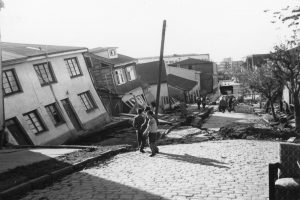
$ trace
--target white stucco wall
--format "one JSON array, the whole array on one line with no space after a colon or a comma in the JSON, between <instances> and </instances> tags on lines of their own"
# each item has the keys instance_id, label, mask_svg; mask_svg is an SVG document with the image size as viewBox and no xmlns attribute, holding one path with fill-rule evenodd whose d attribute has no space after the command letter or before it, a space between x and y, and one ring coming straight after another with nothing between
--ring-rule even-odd
<instances>
[{"instance_id":1,"label":"white stucco wall","mask_svg":"<svg viewBox=\"0 0 300 200\"><path fill-rule=\"evenodd\" d=\"M166 72L167 74L171 74L187 79L192 80L198 82L198 86L200 87L200 75L199 71L182 68L169 66L166 66Z\"/></svg>"},{"instance_id":2,"label":"white stucco wall","mask_svg":"<svg viewBox=\"0 0 300 200\"><path fill-rule=\"evenodd\" d=\"M169 96L168 95L168 90L167 83L162 83L161 85L160 94L160 98L163 97ZM148 90L154 97L154 101L156 100L157 92L157 84L153 85L150 85L150 88L149 86Z\"/></svg>"},{"instance_id":3,"label":"white stucco wall","mask_svg":"<svg viewBox=\"0 0 300 200\"><path fill-rule=\"evenodd\" d=\"M3 71L11 68L15 68L16 73L23 91L22 93L18 93L5 97L5 113L6 119L16 117L19 121L35 145L36 144L43 144L62 136L67 133L70 134L74 128L61 103L62 99L68 98L73 106L78 116L80 121L85 129L91 128L85 124L107 112L105 109L93 86L83 58L82 54L78 53L76 54L71 54L57 57L49 58L57 83L52 83L53 90L61 108L62 114L66 122L63 124L55 127L48 114L46 111L45 106L55 102L55 99L48 85L42 87L39 81L33 66L35 64L46 62L46 59L32 61L12 66L4 67ZM37 109L48 130L37 135L31 132L23 116L23 114ZM64 58L71 58L73 57L77 57L83 76L72 78L70 78L67 68L64 62ZM88 113L86 111L80 100L78 94L89 90L90 92L98 107L98 108ZM71 136L66 136L66 138L70 137ZM76 134L74 131L72 134Z\"/></svg>"}]
</instances>

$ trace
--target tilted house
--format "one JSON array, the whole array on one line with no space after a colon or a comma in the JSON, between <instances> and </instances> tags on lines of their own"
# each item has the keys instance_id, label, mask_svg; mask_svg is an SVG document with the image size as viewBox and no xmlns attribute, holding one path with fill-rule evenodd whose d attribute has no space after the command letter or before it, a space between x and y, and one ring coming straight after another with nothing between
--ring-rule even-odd
<instances>
[{"instance_id":1,"label":"tilted house","mask_svg":"<svg viewBox=\"0 0 300 200\"><path fill-rule=\"evenodd\" d=\"M198 92L196 91L199 91L199 86L198 82L180 77L172 74L168 74L167 77L168 84L169 96L177 99L178 100L186 102L190 102L194 101L197 96L199 96Z\"/></svg>"},{"instance_id":2,"label":"tilted house","mask_svg":"<svg viewBox=\"0 0 300 200\"><path fill-rule=\"evenodd\" d=\"M6 129L9 134L10 142L24 145L33 144L37 145L48 144L61 144L82 134L86 133L91 129L101 127L111 120L95 90L84 60L83 53L88 51L83 47L74 47L43 45L26 44L8 43L2 43L3 67L3 83L6 124Z\"/></svg>"},{"instance_id":3,"label":"tilted house","mask_svg":"<svg viewBox=\"0 0 300 200\"><path fill-rule=\"evenodd\" d=\"M93 78L94 83L99 95L104 102L106 107L109 111L111 115L117 115L121 112L127 112L135 105L134 95L140 105L147 104L147 101L143 90L145 87L142 82L138 79L136 71L136 59L117 53L116 47L111 47L103 48L99 47L101 48L90 49L89 52L84 54L87 63L89 68L90 73Z\"/></svg>"},{"instance_id":4,"label":"tilted house","mask_svg":"<svg viewBox=\"0 0 300 200\"><path fill-rule=\"evenodd\" d=\"M152 61L154 62L149 62L145 63L137 64L136 69L138 79L144 83L147 87L144 89L144 93L146 97L148 103L156 102L157 93L157 89L159 72L159 61ZM167 79L165 64L163 62L162 68L161 75L161 79L160 100L160 107L164 108L164 109L168 108L169 104L169 100Z\"/></svg>"}]
</instances>

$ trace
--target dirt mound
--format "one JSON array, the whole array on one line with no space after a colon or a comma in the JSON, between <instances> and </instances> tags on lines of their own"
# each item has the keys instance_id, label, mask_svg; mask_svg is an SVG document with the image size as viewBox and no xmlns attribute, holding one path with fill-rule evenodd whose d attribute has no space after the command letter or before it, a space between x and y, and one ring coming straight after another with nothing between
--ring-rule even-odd
<instances>
[{"instance_id":1,"label":"dirt mound","mask_svg":"<svg viewBox=\"0 0 300 200\"><path fill-rule=\"evenodd\" d=\"M220 128L219 133L220 136L224 139L228 138L229 139L279 139L286 140L291 137L295 137L296 135L294 131L290 129L283 130L279 131L274 129L270 127L258 127L257 124L253 123L243 123L235 122Z\"/></svg>"}]
</instances>

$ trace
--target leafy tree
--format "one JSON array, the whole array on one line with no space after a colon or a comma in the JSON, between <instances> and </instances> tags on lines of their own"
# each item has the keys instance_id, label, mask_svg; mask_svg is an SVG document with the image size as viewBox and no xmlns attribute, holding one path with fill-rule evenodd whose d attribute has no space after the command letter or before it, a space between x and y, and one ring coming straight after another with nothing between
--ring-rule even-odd
<instances>
[{"instance_id":1,"label":"leafy tree","mask_svg":"<svg viewBox=\"0 0 300 200\"><path fill-rule=\"evenodd\" d=\"M274 47L274 52L271 52L270 60L272 64L273 72L278 81L285 85L288 89L292 97L295 110L295 114L296 130L300 135L300 107L299 103L300 81L300 67L299 48L297 36L297 32L299 31L300 6L287 6L287 7L273 13L274 21L273 19L272 23L279 23L287 25L287 28L293 32L285 44L278 45Z\"/></svg>"},{"instance_id":2,"label":"leafy tree","mask_svg":"<svg viewBox=\"0 0 300 200\"><path fill-rule=\"evenodd\" d=\"M278 81L285 85L288 89L291 94L293 100L295 111L294 116L295 114L296 129L298 133L300 130L300 104L299 100L300 86L300 66L299 47L291 49L288 49L287 45L281 45L277 46L274 48L274 52L271 53L270 61L272 62L273 72Z\"/></svg>"},{"instance_id":3,"label":"leafy tree","mask_svg":"<svg viewBox=\"0 0 300 200\"><path fill-rule=\"evenodd\" d=\"M243 74L244 77L247 77L247 79L244 79L249 87L249 88L258 93L268 100L271 106L272 113L274 120L278 120L274 109L274 104L275 102L282 93L283 86L281 82L280 83L274 75L271 67L268 63L259 67L258 68L258 69L254 71L250 70L245 71Z\"/></svg>"}]
</instances>

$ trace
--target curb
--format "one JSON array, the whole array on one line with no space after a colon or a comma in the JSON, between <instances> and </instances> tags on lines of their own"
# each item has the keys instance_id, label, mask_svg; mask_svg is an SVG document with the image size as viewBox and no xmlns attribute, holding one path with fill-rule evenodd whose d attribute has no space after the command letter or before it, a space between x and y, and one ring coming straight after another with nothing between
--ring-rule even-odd
<instances>
[{"instance_id":1,"label":"curb","mask_svg":"<svg viewBox=\"0 0 300 200\"><path fill-rule=\"evenodd\" d=\"M15 145L17 146L12 146L8 148L5 149L19 149L34 148L32 149L38 148L55 149L87 149L87 148L91 149L95 149L98 147L96 146L90 146L74 145Z\"/></svg>"},{"instance_id":2,"label":"curb","mask_svg":"<svg viewBox=\"0 0 300 200\"><path fill-rule=\"evenodd\" d=\"M129 151L129 147L122 147L115 150L110 150L106 151L95 157L90 158L78 163L75 163L74 165L63 168L49 173L49 174L44 175L12 187L1 192L0 193L0 200L6 200L14 199L11 197L22 195L32 190L37 189L41 189L70 174L75 172L80 171L89 165L104 158L108 158L117 154Z\"/></svg>"}]
</instances>

